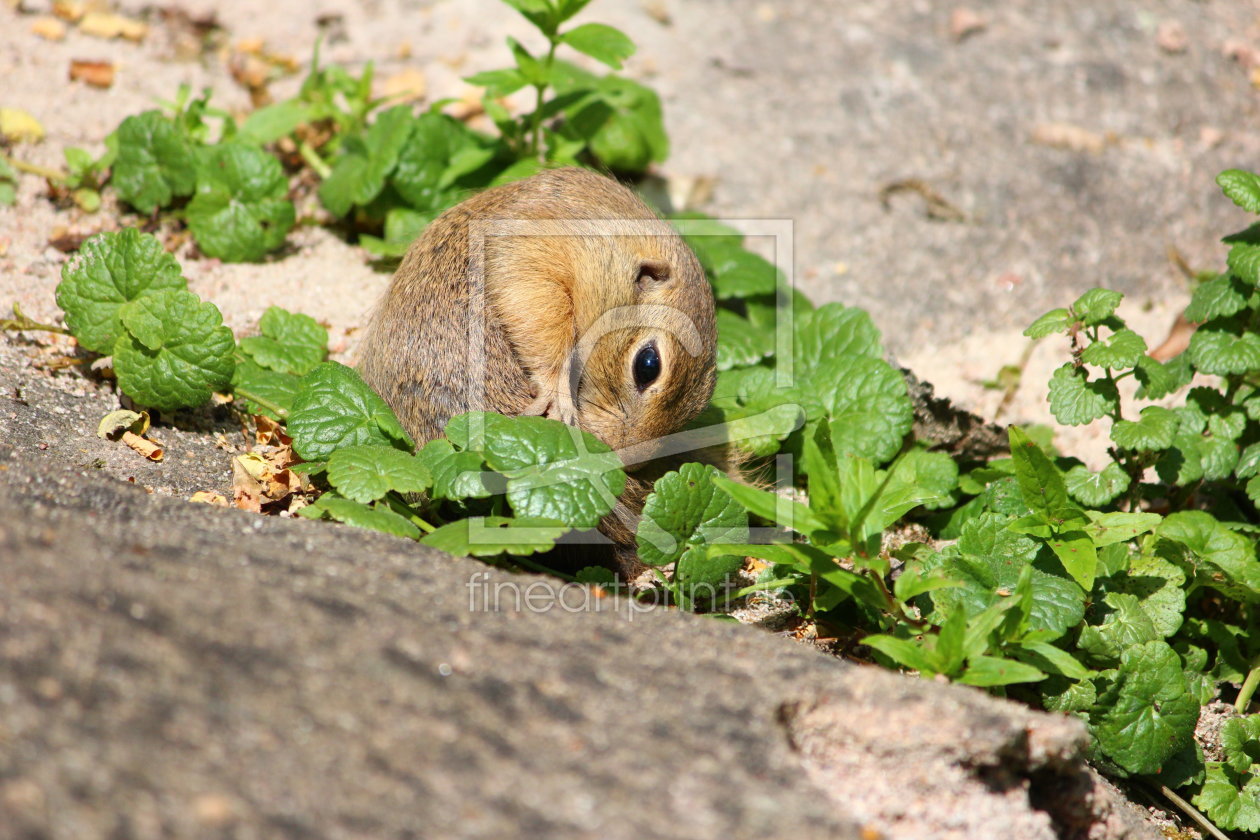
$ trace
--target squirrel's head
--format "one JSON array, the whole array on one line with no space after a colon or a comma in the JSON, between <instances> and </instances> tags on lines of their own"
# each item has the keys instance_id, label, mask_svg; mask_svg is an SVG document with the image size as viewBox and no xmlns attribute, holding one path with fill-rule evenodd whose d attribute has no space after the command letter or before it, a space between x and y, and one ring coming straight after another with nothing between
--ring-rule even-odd
<instances>
[{"instance_id":1,"label":"squirrel's head","mask_svg":"<svg viewBox=\"0 0 1260 840\"><path fill-rule=\"evenodd\" d=\"M714 390L716 334L712 289L696 256L672 228L658 220L630 220L616 224L634 232L584 238L583 248L577 249L575 271L599 273L599 288L607 290L600 300L581 301L573 315L578 332L570 373L570 387L581 426L615 449L649 442L681 430L706 408Z\"/></svg>"}]
</instances>

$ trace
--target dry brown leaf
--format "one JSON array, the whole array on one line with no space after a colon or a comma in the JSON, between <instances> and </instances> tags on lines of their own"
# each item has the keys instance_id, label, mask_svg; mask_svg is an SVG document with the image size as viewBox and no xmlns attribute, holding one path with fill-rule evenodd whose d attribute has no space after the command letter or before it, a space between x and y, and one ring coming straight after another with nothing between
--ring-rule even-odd
<instances>
[{"instance_id":1,"label":"dry brown leaf","mask_svg":"<svg viewBox=\"0 0 1260 840\"><path fill-rule=\"evenodd\" d=\"M658 23L664 26L668 26L673 22L668 8L664 0L643 0L643 8L646 14Z\"/></svg>"},{"instance_id":2,"label":"dry brown leaf","mask_svg":"<svg viewBox=\"0 0 1260 840\"><path fill-rule=\"evenodd\" d=\"M44 129L41 123L27 111L14 108L0 108L0 138L11 143L36 142L44 138Z\"/></svg>"},{"instance_id":3,"label":"dry brown leaf","mask_svg":"<svg viewBox=\"0 0 1260 840\"><path fill-rule=\"evenodd\" d=\"M1110 142L1108 137L1076 125L1065 123L1045 123L1035 126L1032 135L1032 141L1037 144L1076 151L1083 151L1095 154L1101 153Z\"/></svg>"},{"instance_id":4,"label":"dry brown leaf","mask_svg":"<svg viewBox=\"0 0 1260 840\"><path fill-rule=\"evenodd\" d=\"M1190 323L1182 312L1176 316L1167 336L1160 345L1149 352L1150 356L1159 362L1167 362L1179 355L1186 350L1196 329L1196 325Z\"/></svg>"},{"instance_id":5,"label":"dry brown leaf","mask_svg":"<svg viewBox=\"0 0 1260 840\"><path fill-rule=\"evenodd\" d=\"M121 438L122 442L135 451L152 461L159 462L164 459L164 450L160 445L146 438L141 437L130 431L123 431Z\"/></svg>"},{"instance_id":6,"label":"dry brown leaf","mask_svg":"<svg viewBox=\"0 0 1260 840\"><path fill-rule=\"evenodd\" d=\"M67 31L66 23L55 17L48 16L38 18L31 24L31 32L37 36L52 41L60 41L64 39Z\"/></svg>"},{"instance_id":7,"label":"dry brown leaf","mask_svg":"<svg viewBox=\"0 0 1260 840\"><path fill-rule=\"evenodd\" d=\"M961 7L953 10L950 17L949 32L952 39L956 42L960 42L969 36L980 32L987 28L988 23L986 19L969 8Z\"/></svg>"},{"instance_id":8,"label":"dry brown leaf","mask_svg":"<svg viewBox=\"0 0 1260 840\"><path fill-rule=\"evenodd\" d=\"M122 409L110 412L105 415L98 425L97 435L104 439L119 440L123 432L129 431L137 435L143 436L150 427L150 418L147 412L139 412Z\"/></svg>"},{"instance_id":9,"label":"dry brown leaf","mask_svg":"<svg viewBox=\"0 0 1260 840\"><path fill-rule=\"evenodd\" d=\"M213 506L228 507L229 503L223 495L210 491L197 491L189 498L189 502L208 504Z\"/></svg>"},{"instance_id":10,"label":"dry brown leaf","mask_svg":"<svg viewBox=\"0 0 1260 840\"><path fill-rule=\"evenodd\" d=\"M292 440L285 434L285 427L280 423L264 415L254 415L253 419L255 426L255 441L257 446L278 445L288 447Z\"/></svg>"},{"instance_id":11,"label":"dry brown leaf","mask_svg":"<svg viewBox=\"0 0 1260 840\"><path fill-rule=\"evenodd\" d=\"M50 246L64 253L71 253L77 251L88 238L98 231L85 232L78 230L72 230L64 225L57 225L51 233L48 242Z\"/></svg>"},{"instance_id":12,"label":"dry brown leaf","mask_svg":"<svg viewBox=\"0 0 1260 840\"><path fill-rule=\"evenodd\" d=\"M77 80L98 88L108 88L112 86L115 76L115 65L111 62L106 61L72 60L69 72L69 78L73 81Z\"/></svg>"},{"instance_id":13,"label":"dry brown leaf","mask_svg":"<svg viewBox=\"0 0 1260 840\"><path fill-rule=\"evenodd\" d=\"M1175 20L1165 20L1159 24L1156 34L1156 43L1163 50L1171 54L1184 53L1188 47L1188 37L1184 28L1180 22Z\"/></svg>"},{"instance_id":14,"label":"dry brown leaf","mask_svg":"<svg viewBox=\"0 0 1260 840\"><path fill-rule=\"evenodd\" d=\"M233 503L237 508L254 512L261 512L262 496L262 483L254 477L242 461L248 454L233 459L233 479L232 483L233 495Z\"/></svg>"},{"instance_id":15,"label":"dry brown leaf","mask_svg":"<svg viewBox=\"0 0 1260 840\"><path fill-rule=\"evenodd\" d=\"M147 35L150 27L146 23L111 12L88 12L79 23L79 31L90 36L105 39L122 38L135 42L141 42Z\"/></svg>"},{"instance_id":16,"label":"dry brown leaf","mask_svg":"<svg viewBox=\"0 0 1260 840\"><path fill-rule=\"evenodd\" d=\"M78 21L87 13L87 3L76 0L54 0L52 11L55 16L62 19L73 23Z\"/></svg>"},{"instance_id":17,"label":"dry brown leaf","mask_svg":"<svg viewBox=\"0 0 1260 840\"><path fill-rule=\"evenodd\" d=\"M419 70L412 68L408 68L381 81L375 96L382 98L386 98L395 103L410 102L422 99L426 95L427 85L426 76Z\"/></svg>"}]
</instances>

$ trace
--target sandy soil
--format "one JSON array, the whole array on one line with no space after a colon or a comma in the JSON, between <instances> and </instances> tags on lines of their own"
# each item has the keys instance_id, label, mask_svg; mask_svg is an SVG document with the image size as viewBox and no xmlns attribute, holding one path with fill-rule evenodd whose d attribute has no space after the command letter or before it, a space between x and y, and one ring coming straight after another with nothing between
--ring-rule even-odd
<instances>
[{"instance_id":1,"label":"sandy soil","mask_svg":"<svg viewBox=\"0 0 1260 840\"><path fill-rule=\"evenodd\" d=\"M1258 147L1251 133L1227 130L1228 111L1255 109L1245 66L1257 17L1254 3L1199 4L1176 20L1177 4L1067 3L1052 14L1025 4L976 4L986 28L959 41L949 35L950 5L935 3L837 5L600 0L587 16L623 27L642 47L626 71L660 88L675 149L662 175L716 177L717 193L710 211L735 216L790 216L796 220L796 278L813 297L868 306L898 358L958 403L993 419L1003 395L982 386L1005 364L1019 363L1027 343L1018 331L1045 309L1112 280L1131 293L1122 311L1154 347L1187 297L1181 277L1164 259L1161 236L1182 246L1195 266L1220 261L1215 239L1238 214L1212 195L1211 172ZM141 43L93 38L71 27L63 40L42 39L31 30L52 8L45 0L9 0L0 11L0 106L26 109L44 124L46 139L13 150L23 161L57 167L66 145L100 152L103 138L123 118L172 96L180 84L214 87L216 104L235 111L248 109L249 96L228 70L233 47L261 38L267 51L305 63L322 33L326 59L357 67L374 60L381 80L408 69L422 72L429 100L468 94L461 77L503 62L505 35L528 37L528 27L496 0L332 2L193 0L162 7L214 18L222 27L208 52L190 53L187 33L146 3L128 0L113 7L152 24ZM180 253L192 289L219 305L233 330L248 331L272 303L304 311L330 324L336 356L350 358L358 327L388 280L360 249L317 227L294 231L287 253L259 265L229 265ZM0 209L0 305L15 302L36 319L57 318L53 293L65 255L47 244L55 228L85 233L118 224L114 208L92 216L50 204L43 179L26 175L15 208ZM973 223L951 225L927 219L911 196L880 210L876 194L880 178L933 172ZM1050 423L1043 392L1051 370L1068 358L1066 342L1047 340L1032 353L1022 384L997 419L1026 423ZM1073 149L1028 141L1039 120L1079 118L1090 108L1107 113ZM117 81L106 91L66 80L72 59L110 60L117 67ZM1097 426L1063 432L1061 447L1097 463L1107 430ZM794 117L773 125L780 141L769 154L764 118L756 131L736 130L741 108L765 118L767 106ZM1171 20L1186 29L1188 45L1179 53L1158 48L1158 25ZM817 99L823 72L833 73L841 107ZM1001 83L985 81L995 56L1009 58ZM1059 102L1067 78L1080 81L1079 100ZM930 149L948 147L949 172L931 164ZM273 84L280 97L300 82L300 72ZM1133 204L1137 188L1152 192L1149 208ZM1131 111L1113 112L1119 86ZM1203 103L1215 97L1223 102L1217 113ZM1042 51L1019 57L1030 43Z\"/></svg>"}]
</instances>

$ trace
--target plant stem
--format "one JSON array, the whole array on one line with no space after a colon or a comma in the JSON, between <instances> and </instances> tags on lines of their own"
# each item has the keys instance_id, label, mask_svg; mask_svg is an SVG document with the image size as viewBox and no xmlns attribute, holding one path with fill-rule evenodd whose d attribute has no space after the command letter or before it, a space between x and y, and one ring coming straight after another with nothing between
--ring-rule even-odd
<instances>
[{"instance_id":1,"label":"plant stem","mask_svg":"<svg viewBox=\"0 0 1260 840\"><path fill-rule=\"evenodd\" d=\"M1252 667L1245 679L1235 703L1235 710L1240 714L1246 714L1252 698L1257 688L1260 684L1260 656L1252 662Z\"/></svg>"},{"instance_id":2,"label":"plant stem","mask_svg":"<svg viewBox=\"0 0 1260 840\"><path fill-rule=\"evenodd\" d=\"M321 179L326 179L331 175L332 169L318 154L314 148L307 142L303 141L299 146L299 153L302 158Z\"/></svg>"},{"instance_id":3,"label":"plant stem","mask_svg":"<svg viewBox=\"0 0 1260 840\"><path fill-rule=\"evenodd\" d=\"M288 414L288 410L271 401L257 395L243 388L235 387L233 389L234 394L239 397L254 403L274 413L282 420L287 419Z\"/></svg>"},{"instance_id":4,"label":"plant stem","mask_svg":"<svg viewBox=\"0 0 1260 840\"><path fill-rule=\"evenodd\" d=\"M0 160L3 160L15 169L19 171L40 176L55 181L65 181L69 175L59 170L43 167L10 157L0 153Z\"/></svg>"},{"instance_id":5,"label":"plant stem","mask_svg":"<svg viewBox=\"0 0 1260 840\"><path fill-rule=\"evenodd\" d=\"M13 306L14 317L10 319L0 319L0 331L44 331L59 334L69 334L65 328L54 325L40 323L33 320L21 312L19 305L15 302Z\"/></svg>"},{"instance_id":6,"label":"plant stem","mask_svg":"<svg viewBox=\"0 0 1260 840\"><path fill-rule=\"evenodd\" d=\"M536 84L536 106L532 116L532 123L531 130L532 136L530 150L530 155L537 155L541 163L545 158L542 147L542 111L545 93L548 84ZM550 39L550 47L545 63L545 73L549 80L557 46L557 42L553 35Z\"/></svg>"}]
</instances>

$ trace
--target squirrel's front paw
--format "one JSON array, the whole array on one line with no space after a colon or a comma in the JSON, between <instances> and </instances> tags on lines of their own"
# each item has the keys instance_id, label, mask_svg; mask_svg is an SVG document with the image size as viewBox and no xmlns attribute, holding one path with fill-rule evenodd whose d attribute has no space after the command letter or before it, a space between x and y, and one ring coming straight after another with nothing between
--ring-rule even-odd
<instances>
[{"instance_id":1,"label":"squirrel's front paw","mask_svg":"<svg viewBox=\"0 0 1260 840\"><path fill-rule=\"evenodd\" d=\"M567 395L551 391L543 391L527 406L521 412L521 416L544 416L550 419L558 420L568 425L575 426L579 425L577 409L573 402Z\"/></svg>"}]
</instances>

